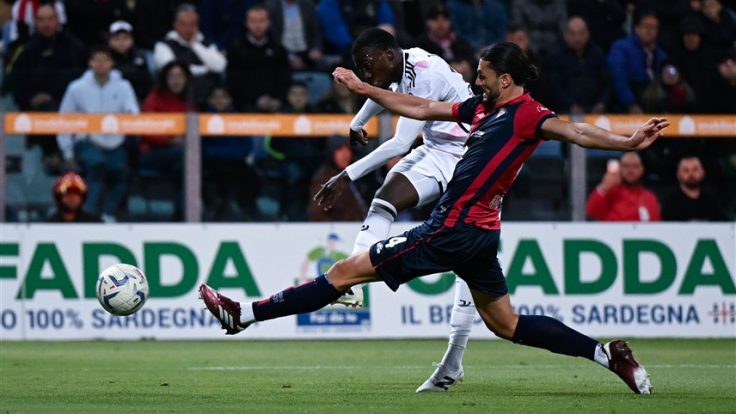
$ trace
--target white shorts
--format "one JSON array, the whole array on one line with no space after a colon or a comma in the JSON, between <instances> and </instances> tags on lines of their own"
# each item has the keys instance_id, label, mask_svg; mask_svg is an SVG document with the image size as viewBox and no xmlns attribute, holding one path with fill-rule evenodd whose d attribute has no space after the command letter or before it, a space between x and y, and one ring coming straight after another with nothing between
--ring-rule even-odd
<instances>
[{"instance_id":1,"label":"white shorts","mask_svg":"<svg viewBox=\"0 0 736 414\"><path fill-rule=\"evenodd\" d=\"M389 172L387 178L392 174L399 173L405 176L413 185L419 196L418 206L434 202L440 197L447 187L448 182L452 179L455 167L460 157L446 152L427 148L424 144L413 150L394 166Z\"/></svg>"}]
</instances>

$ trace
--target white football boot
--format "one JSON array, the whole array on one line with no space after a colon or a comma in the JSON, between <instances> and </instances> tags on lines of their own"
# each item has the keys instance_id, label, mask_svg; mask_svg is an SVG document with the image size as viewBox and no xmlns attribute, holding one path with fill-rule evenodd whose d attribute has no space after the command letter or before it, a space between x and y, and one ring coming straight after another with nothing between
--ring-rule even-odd
<instances>
[{"instance_id":1,"label":"white football boot","mask_svg":"<svg viewBox=\"0 0 736 414\"><path fill-rule=\"evenodd\" d=\"M363 285L356 285L352 287L335 301L333 304L342 304L346 306L355 308L359 307L363 307L364 301Z\"/></svg>"},{"instance_id":2,"label":"white football boot","mask_svg":"<svg viewBox=\"0 0 736 414\"><path fill-rule=\"evenodd\" d=\"M417 388L416 393L429 392L443 392L448 391L450 387L454 386L463 381L464 375L462 366L458 371L453 371L443 364L436 364L437 368L433 373L422 385Z\"/></svg>"}]
</instances>

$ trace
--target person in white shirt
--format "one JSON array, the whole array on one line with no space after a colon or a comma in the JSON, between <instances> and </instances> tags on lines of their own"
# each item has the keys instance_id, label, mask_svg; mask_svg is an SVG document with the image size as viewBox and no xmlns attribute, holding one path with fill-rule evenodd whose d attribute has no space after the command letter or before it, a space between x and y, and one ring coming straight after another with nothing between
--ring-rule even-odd
<instances>
[{"instance_id":1,"label":"person in white shirt","mask_svg":"<svg viewBox=\"0 0 736 414\"><path fill-rule=\"evenodd\" d=\"M113 221L127 190L128 174L128 157L124 146L125 136L121 134L83 134L59 134L56 139L68 169L81 169L88 185L88 192L84 208L91 213L101 213L104 221ZM105 46L93 48L89 61L89 68L81 77L70 84L65 93L60 106L59 113L98 113L105 114L126 113L139 114L139 108L135 94L130 83L124 79L119 71L112 69L114 64L110 50ZM118 125L114 117L104 117L102 124L103 129L114 131ZM110 183L105 200L101 200L103 184Z\"/></svg>"},{"instance_id":2,"label":"person in white shirt","mask_svg":"<svg viewBox=\"0 0 736 414\"><path fill-rule=\"evenodd\" d=\"M439 199L451 178L456 164L464 153L468 127L459 123L442 121L421 121L400 116L394 137L386 141L370 153L330 179L314 197L325 208L330 208L340 181L357 180L397 156L407 154L419 133L423 135L423 144L413 150L390 170L381 188L377 191L354 245L353 253L366 250L374 243L387 238L392 224L399 212L411 207L432 203ZM473 95L469 84L441 58L418 48L402 50L392 35L380 29L368 29L359 35L352 47L354 61L369 83L376 86L436 101L461 102ZM450 343L446 357L455 362L449 365L459 365L476 313L471 294L465 282L458 278L456 282L456 292L451 321ZM352 142L367 143L367 135L363 127L374 116L384 109L369 99L356 115L351 124L350 137ZM363 306L363 287L355 287L336 301L347 306ZM458 381L462 376L462 369L454 371Z\"/></svg>"},{"instance_id":3,"label":"person in white shirt","mask_svg":"<svg viewBox=\"0 0 736 414\"><path fill-rule=\"evenodd\" d=\"M207 42L199 29L199 16L195 7L189 4L183 4L177 8L173 25L174 30L169 31L163 39L155 44L153 57L157 68L160 69L173 60L177 60L187 64L193 77L195 97L198 103L205 100L213 86L217 84L224 72L227 65L227 59L214 45Z\"/></svg>"}]
</instances>

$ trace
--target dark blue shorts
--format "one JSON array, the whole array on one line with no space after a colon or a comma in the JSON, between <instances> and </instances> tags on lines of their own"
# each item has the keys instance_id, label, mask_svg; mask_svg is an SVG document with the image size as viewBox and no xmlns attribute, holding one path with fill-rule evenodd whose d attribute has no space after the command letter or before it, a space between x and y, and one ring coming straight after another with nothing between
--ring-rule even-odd
<instances>
[{"instance_id":1,"label":"dark blue shorts","mask_svg":"<svg viewBox=\"0 0 736 414\"><path fill-rule=\"evenodd\" d=\"M431 226L425 223L402 234L374 244L369 251L371 262L377 272L383 279L390 289L396 291L400 285L420 276L451 271L464 280L470 288L498 297L508 293L506 281L497 258L500 231L480 229L469 225L459 224L452 228Z\"/></svg>"}]
</instances>

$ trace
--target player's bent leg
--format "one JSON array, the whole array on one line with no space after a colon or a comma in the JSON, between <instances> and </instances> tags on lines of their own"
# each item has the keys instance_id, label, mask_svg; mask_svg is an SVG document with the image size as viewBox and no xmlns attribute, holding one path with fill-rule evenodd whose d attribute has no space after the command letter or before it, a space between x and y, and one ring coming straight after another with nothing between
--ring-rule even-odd
<instances>
[{"instance_id":1,"label":"player's bent leg","mask_svg":"<svg viewBox=\"0 0 736 414\"><path fill-rule=\"evenodd\" d=\"M643 394L650 394L652 389L648 373L635 359L630 349L624 341L612 341L605 345L567 326L556 319L538 315L518 315L512 309L508 294L499 299L473 289L473 296L479 313L490 330L500 337L511 340L516 343L546 349L555 353L590 359L608 368L622 379L633 392Z\"/></svg>"},{"instance_id":2,"label":"player's bent leg","mask_svg":"<svg viewBox=\"0 0 736 414\"><path fill-rule=\"evenodd\" d=\"M399 173L390 173L381 188L376 192L376 196L372 201L367 215L356 238L353 250L353 254L366 251L376 242L386 239L389 235L390 229L398 213L407 208L417 205L419 198L417 190L406 176ZM351 307L362 307L364 302L363 285L357 285L349 289L334 302Z\"/></svg>"},{"instance_id":3,"label":"player's bent leg","mask_svg":"<svg viewBox=\"0 0 736 414\"><path fill-rule=\"evenodd\" d=\"M475 318L477 314L470 290L465 282L457 278L455 284L455 297L450 320L451 324L448 347L440 363L430 377L416 389L416 393L438 391L446 391L452 386L462 381L464 374L462 359Z\"/></svg>"},{"instance_id":4,"label":"player's bent leg","mask_svg":"<svg viewBox=\"0 0 736 414\"><path fill-rule=\"evenodd\" d=\"M263 321L290 315L315 311L331 303L346 290L355 284L375 281L381 279L374 271L367 251L339 261L333 265L327 273L297 286L293 286L275 294L264 300L243 304L238 303L215 291L205 284L200 286L200 294L208 309L222 324L227 334L234 334L240 332L256 321Z\"/></svg>"}]
</instances>

